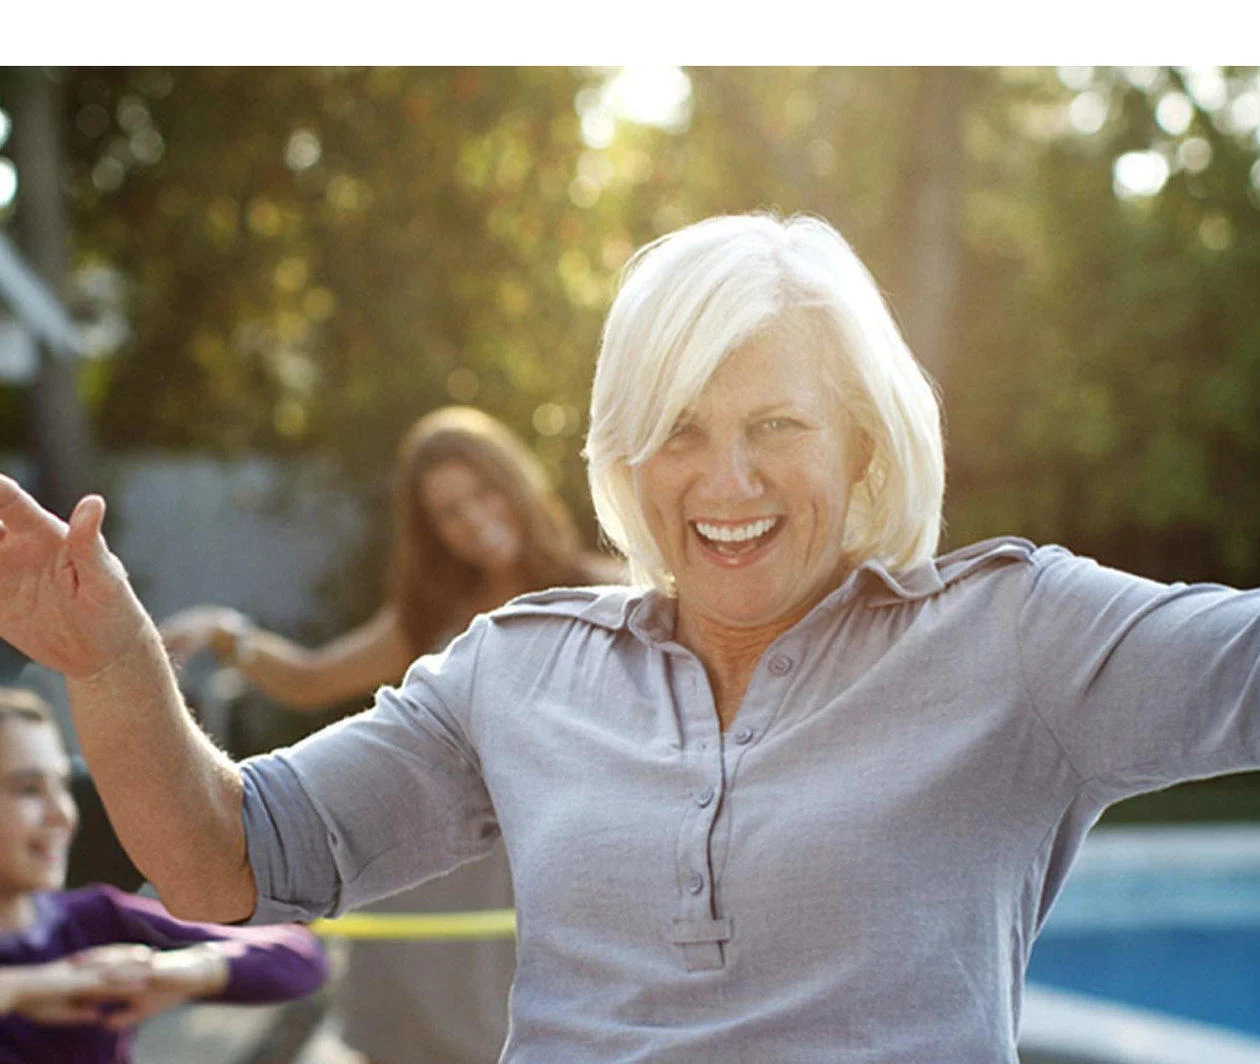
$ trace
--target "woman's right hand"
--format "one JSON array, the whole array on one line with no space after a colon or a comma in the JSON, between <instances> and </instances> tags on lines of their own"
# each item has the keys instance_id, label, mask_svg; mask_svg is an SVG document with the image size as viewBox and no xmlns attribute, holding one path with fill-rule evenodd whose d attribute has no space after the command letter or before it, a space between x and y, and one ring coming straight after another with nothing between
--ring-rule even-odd
<instances>
[{"instance_id":1,"label":"woman's right hand","mask_svg":"<svg viewBox=\"0 0 1260 1064\"><path fill-rule=\"evenodd\" d=\"M237 611L226 607L202 605L180 611L165 619L159 626L159 631L168 653L174 661L181 664L200 651L209 648L218 652L224 635L229 633L234 639L249 626L248 619Z\"/></svg>"},{"instance_id":2,"label":"woman's right hand","mask_svg":"<svg viewBox=\"0 0 1260 1064\"><path fill-rule=\"evenodd\" d=\"M150 622L130 586L120 560L110 552L100 532L106 506L101 496L89 495L78 502L67 524L44 509L13 480L0 474L0 637L40 664L74 679L89 679L144 643Z\"/></svg>"}]
</instances>

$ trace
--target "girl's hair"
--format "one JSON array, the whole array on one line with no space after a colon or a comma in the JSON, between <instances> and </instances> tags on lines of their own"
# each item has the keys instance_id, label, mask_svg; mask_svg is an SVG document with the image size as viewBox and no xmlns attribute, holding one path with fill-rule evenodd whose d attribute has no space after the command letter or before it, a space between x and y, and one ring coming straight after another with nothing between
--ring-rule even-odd
<instances>
[{"instance_id":1,"label":"girl's hair","mask_svg":"<svg viewBox=\"0 0 1260 1064\"><path fill-rule=\"evenodd\" d=\"M591 402L591 424L585 451L594 506L605 536L630 560L631 580L672 592L672 579L649 531L633 485L632 469L657 452L680 413L693 404L730 352L751 339L769 334L789 353L803 344L821 360L821 386L828 387L870 461L852 493L844 547L853 565L874 558L895 569L909 567L932 556L939 537L944 486L944 465L940 413L933 385L907 348L872 277L842 237L822 218L756 213L712 218L669 234L639 250L629 261L604 327Z\"/></svg>"},{"instance_id":2,"label":"girl's hair","mask_svg":"<svg viewBox=\"0 0 1260 1064\"><path fill-rule=\"evenodd\" d=\"M0 723L10 720L19 720L31 723L39 723L55 726L50 707L39 695L27 689L14 687L0 687Z\"/></svg>"},{"instance_id":3,"label":"girl's hair","mask_svg":"<svg viewBox=\"0 0 1260 1064\"><path fill-rule=\"evenodd\" d=\"M391 595L402 628L415 654L431 651L447 630L459 630L472 616L452 615L452 607L462 608L472 599L483 574L454 556L443 545L424 506L420 487L423 474L442 463L455 460L469 466L486 484L505 495L522 530L522 553L519 563L530 589L591 583L591 571L582 554L576 529L568 510L548 482L542 466L525 445L502 423L472 407L445 407L420 418L401 441L394 476L395 527Z\"/></svg>"}]
</instances>

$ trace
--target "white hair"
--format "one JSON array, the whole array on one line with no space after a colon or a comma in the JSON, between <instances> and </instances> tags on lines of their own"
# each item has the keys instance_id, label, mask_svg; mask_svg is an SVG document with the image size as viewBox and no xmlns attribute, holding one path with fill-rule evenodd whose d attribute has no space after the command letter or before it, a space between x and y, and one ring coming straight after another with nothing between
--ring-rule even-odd
<instances>
[{"instance_id":1,"label":"white hair","mask_svg":"<svg viewBox=\"0 0 1260 1064\"><path fill-rule=\"evenodd\" d=\"M768 213L715 217L671 233L641 248L629 261L604 326L591 401L591 422L585 452L594 507L605 536L629 560L632 580L672 591L672 578L648 528L633 485L631 469L657 452L679 415L694 403L729 353L751 338L784 329L804 332L821 358L824 376L871 460L853 492L844 535L846 554L854 565L873 558L893 569L904 569L933 556L939 539L944 488L944 464L940 412L933 385L904 342L872 277L842 237L823 219L798 215L784 221Z\"/></svg>"}]
</instances>

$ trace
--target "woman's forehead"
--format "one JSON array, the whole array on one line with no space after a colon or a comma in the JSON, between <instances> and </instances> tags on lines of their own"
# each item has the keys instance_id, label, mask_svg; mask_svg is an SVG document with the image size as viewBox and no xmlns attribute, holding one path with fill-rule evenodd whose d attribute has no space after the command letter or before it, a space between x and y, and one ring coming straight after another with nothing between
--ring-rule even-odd
<instances>
[{"instance_id":1,"label":"woman's forehead","mask_svg":"<svg viewBox=\"0 0 1260 1064\"><path fill-rule=\"evenodd\" d=\"M766 333L752 338L734 348L723 360L688 408L698 412L715 407L737 407L752 410L782 406L798 407L820 412L833 409L834 404L819 352L812 346L794 342L792 337Z\"/></svg>"}]
</instances>

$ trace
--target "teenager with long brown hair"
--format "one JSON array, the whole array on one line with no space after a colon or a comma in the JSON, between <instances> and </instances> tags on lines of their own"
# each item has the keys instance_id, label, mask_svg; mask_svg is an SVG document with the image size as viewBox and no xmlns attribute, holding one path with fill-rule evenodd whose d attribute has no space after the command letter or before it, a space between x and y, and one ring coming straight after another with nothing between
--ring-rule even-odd
<instances>
[{"instance_id":1,"label":"teenager with long brown hair","mask_svg":"<svg viewBox=\"0 0 1260 1064\"><path fill-rule=\"evenodd\" d=\"M395 467L393 561L386 601L368 621L323 646L309 649L258 627L236 610L204 606L179 613L162 624L163 637L177 659L208 646L269 697L296 710L315 710L399 680L414 658L440 647L476 616L528 591L554 586L614 582L621 574L612 560L583 551L572 518L529 449L502 423L471 407L446 407L422 417L402 439ZM341 997L347 1041L376 1064L485 1064L496 1059L505 1034L507 996L516 962L511 941L409 945L384 942L355 942ZM459 910L508 907L513 903L507 863L501 845L487 858L379 904L377 911Z\"/></svg>"}]
</instances>

